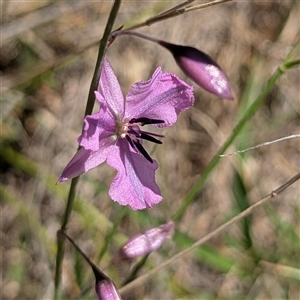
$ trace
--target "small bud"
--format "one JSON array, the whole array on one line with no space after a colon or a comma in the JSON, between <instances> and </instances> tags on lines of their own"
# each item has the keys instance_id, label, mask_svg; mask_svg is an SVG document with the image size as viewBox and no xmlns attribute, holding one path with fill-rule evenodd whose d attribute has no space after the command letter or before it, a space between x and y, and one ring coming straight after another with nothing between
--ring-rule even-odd
<instances>
[{"instance_id":1,"label":"small bud","mask_svg":"<svg viewBox=\"0 0 300 300\"><path fill-rule=\"evenodd\" d=\"M158 227L153 228L146 231L133 237L120 249L119 253L119 257L125 260L129 260L139 256L148 254L156 250L163 244L166 239L171 238L174 230L174 222L170 221Z\"/></svg>"},{"instance_id":2,"label":"small bud","mask_svg":"<svg viewBox=\"0 0 300 300\"><path fill-rule=\"evenodd\" d=\"M233 100L233 96L231 90L230 84L225 74L221 69L217 63L209 56L203 52L193 47L177 45L173 44L163 41L159 41L159 44L170 51L173 55L176 62L183 72L196 83L204 89L209 92L217 96L221 97L225 99Z\"/></svg>"},{"instance_id":3,"label":"small bud","mask_svg":"<svg viewBox=\"0 0 300 300\"><path fill-rule=\"evenodd\" d=\"M119 293L114 284L111 280L107 279L106 280L96 281L96 293L99 300L122 300L122 299Z\"/></svg>"}]
</instances>

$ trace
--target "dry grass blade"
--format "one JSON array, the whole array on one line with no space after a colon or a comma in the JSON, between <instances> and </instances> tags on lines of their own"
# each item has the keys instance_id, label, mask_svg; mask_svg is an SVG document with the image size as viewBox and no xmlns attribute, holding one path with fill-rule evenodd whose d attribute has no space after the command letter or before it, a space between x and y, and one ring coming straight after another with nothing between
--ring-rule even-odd
<instances>
[{"instance_id":1,"label":"dry grass blade","mask_svg":"<svg viewBox=\"0 0 300 300\"><path fill-rule=\"evenodd\" d=\"M271 141L267 142L251 147L250 147L246 149L236 151L231 153L225 154L220 155L220 157L226 157L238 154L247 152L251 150L257 149L261 147L266 146L283 141L296 138L300 138L300 134L294 134L296 135L292 135L281 138Z\"/></svg>"},{"instance_id":2,"label":"dry grass blade","mask_svg":"<svg viewBox=\"0 0 300 300\"><path fill-rule=\"evenodd\" d=\"M193 6L188 7L178 10L179 13L183 13L196 10L201 9L212 6L218 4L233 1L231 0L218 0L214 1L206 3Z\"/></svg>"},{"instance_id":3,"label":"dry grass blade","mask_svg":"<svg viewBox=\"0 0 300 300\"><path fill-rule=\"evenodd\" d=\"M233 0L216 0L214 1L194 6L185 7L183 7L194 1L187 1L172 8L162 13L150 18L143 22L128 28L125 29L127 30L132 30L140 28L145 26L149 26L155 23L172 18L187 12L204 8L223 3L228 2Z\"/></svg>"}]
</instances>

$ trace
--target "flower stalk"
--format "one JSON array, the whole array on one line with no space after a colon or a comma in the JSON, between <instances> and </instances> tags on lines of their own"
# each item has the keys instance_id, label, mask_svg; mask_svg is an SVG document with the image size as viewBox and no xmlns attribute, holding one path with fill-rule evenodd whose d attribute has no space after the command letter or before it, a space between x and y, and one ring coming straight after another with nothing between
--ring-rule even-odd
<instances>
[{"instance_id":1,"label":"flower stalk","mask_svg":"<svg viewBox=\"0 0 300 300\"><path fill-rule=\"evenodd\" d=\"M98 55L94 73L91 83L86 106L85 112L85 116L91 113L93 109L95 101L94 91L97 90L99 79L101 72L101 65L106 49L109 38L111 32L121 4L121 0L115 0L114 4L111 10L104 33L102 38L100 42ZM54 299L58 299L59 295L59 288L61 276L62 262L64 254L64 240L58 240L57 245L57 249L56 264L54 284L55 286ZM63 217L62 221L61 230L65 230L69 220L73 206L74 201L76 193L76 187L79 180L79 177L72 179L70 188L66 208Z\"/></svg>"}]
</instances>

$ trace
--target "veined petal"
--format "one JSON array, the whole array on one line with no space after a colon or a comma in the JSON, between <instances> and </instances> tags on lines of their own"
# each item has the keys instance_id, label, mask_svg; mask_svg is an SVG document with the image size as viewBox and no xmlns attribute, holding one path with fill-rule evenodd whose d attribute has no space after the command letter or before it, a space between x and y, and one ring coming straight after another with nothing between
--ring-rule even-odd
<instances>
[{"instance_id":1,"label":"veined petal","mask_svg":"<svg viewBox=\"0 0 300 300\"><path fill-rule=\"evenodd\" d=\"M80 175L99 165L104 162L110 150L113 146L113 142L109 137L100 141L99 146L99 151L86 150L85 148L81 148L74 156L63 171L60 177L57 182L58 183L71 179Z\"/></svg>"},{"instance_id":2,"label":"veined petal","mask_svg":"<svg viewBox=\"0 0 300 300\"><path fill-rule=\"evenodd\" d=\"M155 172L158 166L155 160L153 163L148 162L141 154L133 152L126 140L118 140L118 146L114 147L107 157L107 163L118 171L112 183L109 192L110 197L115 201L122 205L129 205L132 209L137 210L148 208L151 208L153 204L159 203L162 199L160 191L155 181Z\"/></svg>"},{"instance_id":3,"label":"veined petal","mask_svg":"<svg viewBox=\"0 0 300 300\"><path fill-rule=\"evenodd\" d=\"M84 121L84 129L82 134L78 138L78 143L82 146L87 150L98 151L100 146L100 141L115 134L116 126L116 122L114 118L107 111L107 107L106 103L101 103L99 112L92 115L87 116Z\"/></svg>"},{"instance_id":4,"label":"veined petal","mask_svg":"<svg viewBox=\"0 0 300 300\"><path fill-rule=\"evenodd\" d=\"M115 116L119 116L123 117L124 113L124 98L122 93L121 88L112 68L111 68L110 64L106 58L104 58L102 68L99 84L100 94L107 104L108 108Z\"/></svg>"},{"instance_id":5,"label":"veined petal","mask_svg":"<svg viewBox=\"0 0 300 300\"><path fill-rule=\"evenodd\" d=\"M163 73L160 67L158 67L150 80L136 83L132 85L126 97L125 118L129 119L134 118L145 117L155 119L160 119L165 121L165 123L154 125L159 127L170 126L177 120L177 115L181 112L191 107L194 102L193 87L178 78L176 75L168 73Z\"/></svg>"}]
</instances>

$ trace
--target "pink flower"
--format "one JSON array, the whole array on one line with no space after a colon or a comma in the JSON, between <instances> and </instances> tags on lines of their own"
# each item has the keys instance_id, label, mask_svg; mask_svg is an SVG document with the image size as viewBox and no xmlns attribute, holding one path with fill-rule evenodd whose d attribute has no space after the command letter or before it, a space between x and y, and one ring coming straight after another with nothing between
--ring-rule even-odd
<instances>
[{"instance_id":1,"label":"pink flower","mask_svg":"<svg viewBox=\"0 0 300 300\"><path fill-rule=\"evenodd\" d=\"M142 145L142 140L147 140L159 144L163 143L156 138L163 136L141 130L140 127L149 124L158 127L170 126L176 122L178 113L191 107L194 103L193 88L173 74L163 73L160 67L156 69L150 80L136 83L132 85L124 100L119 83L107 59L104 59L99 85L99 91L95 92L96 99L100 102L100 111L85 118L83 132L77 140L82 147L71 160L63 171L58 183L80 175L106 161L111 166L116 169L117 173L109 189L109 194L112 199L122 205L128 205L135 210L140 209L151 208L153 204L159 203L162 199L160 191L155 181L155 172L158 167L157 162L151 158Z\"/></svg>"}]
</instances>

